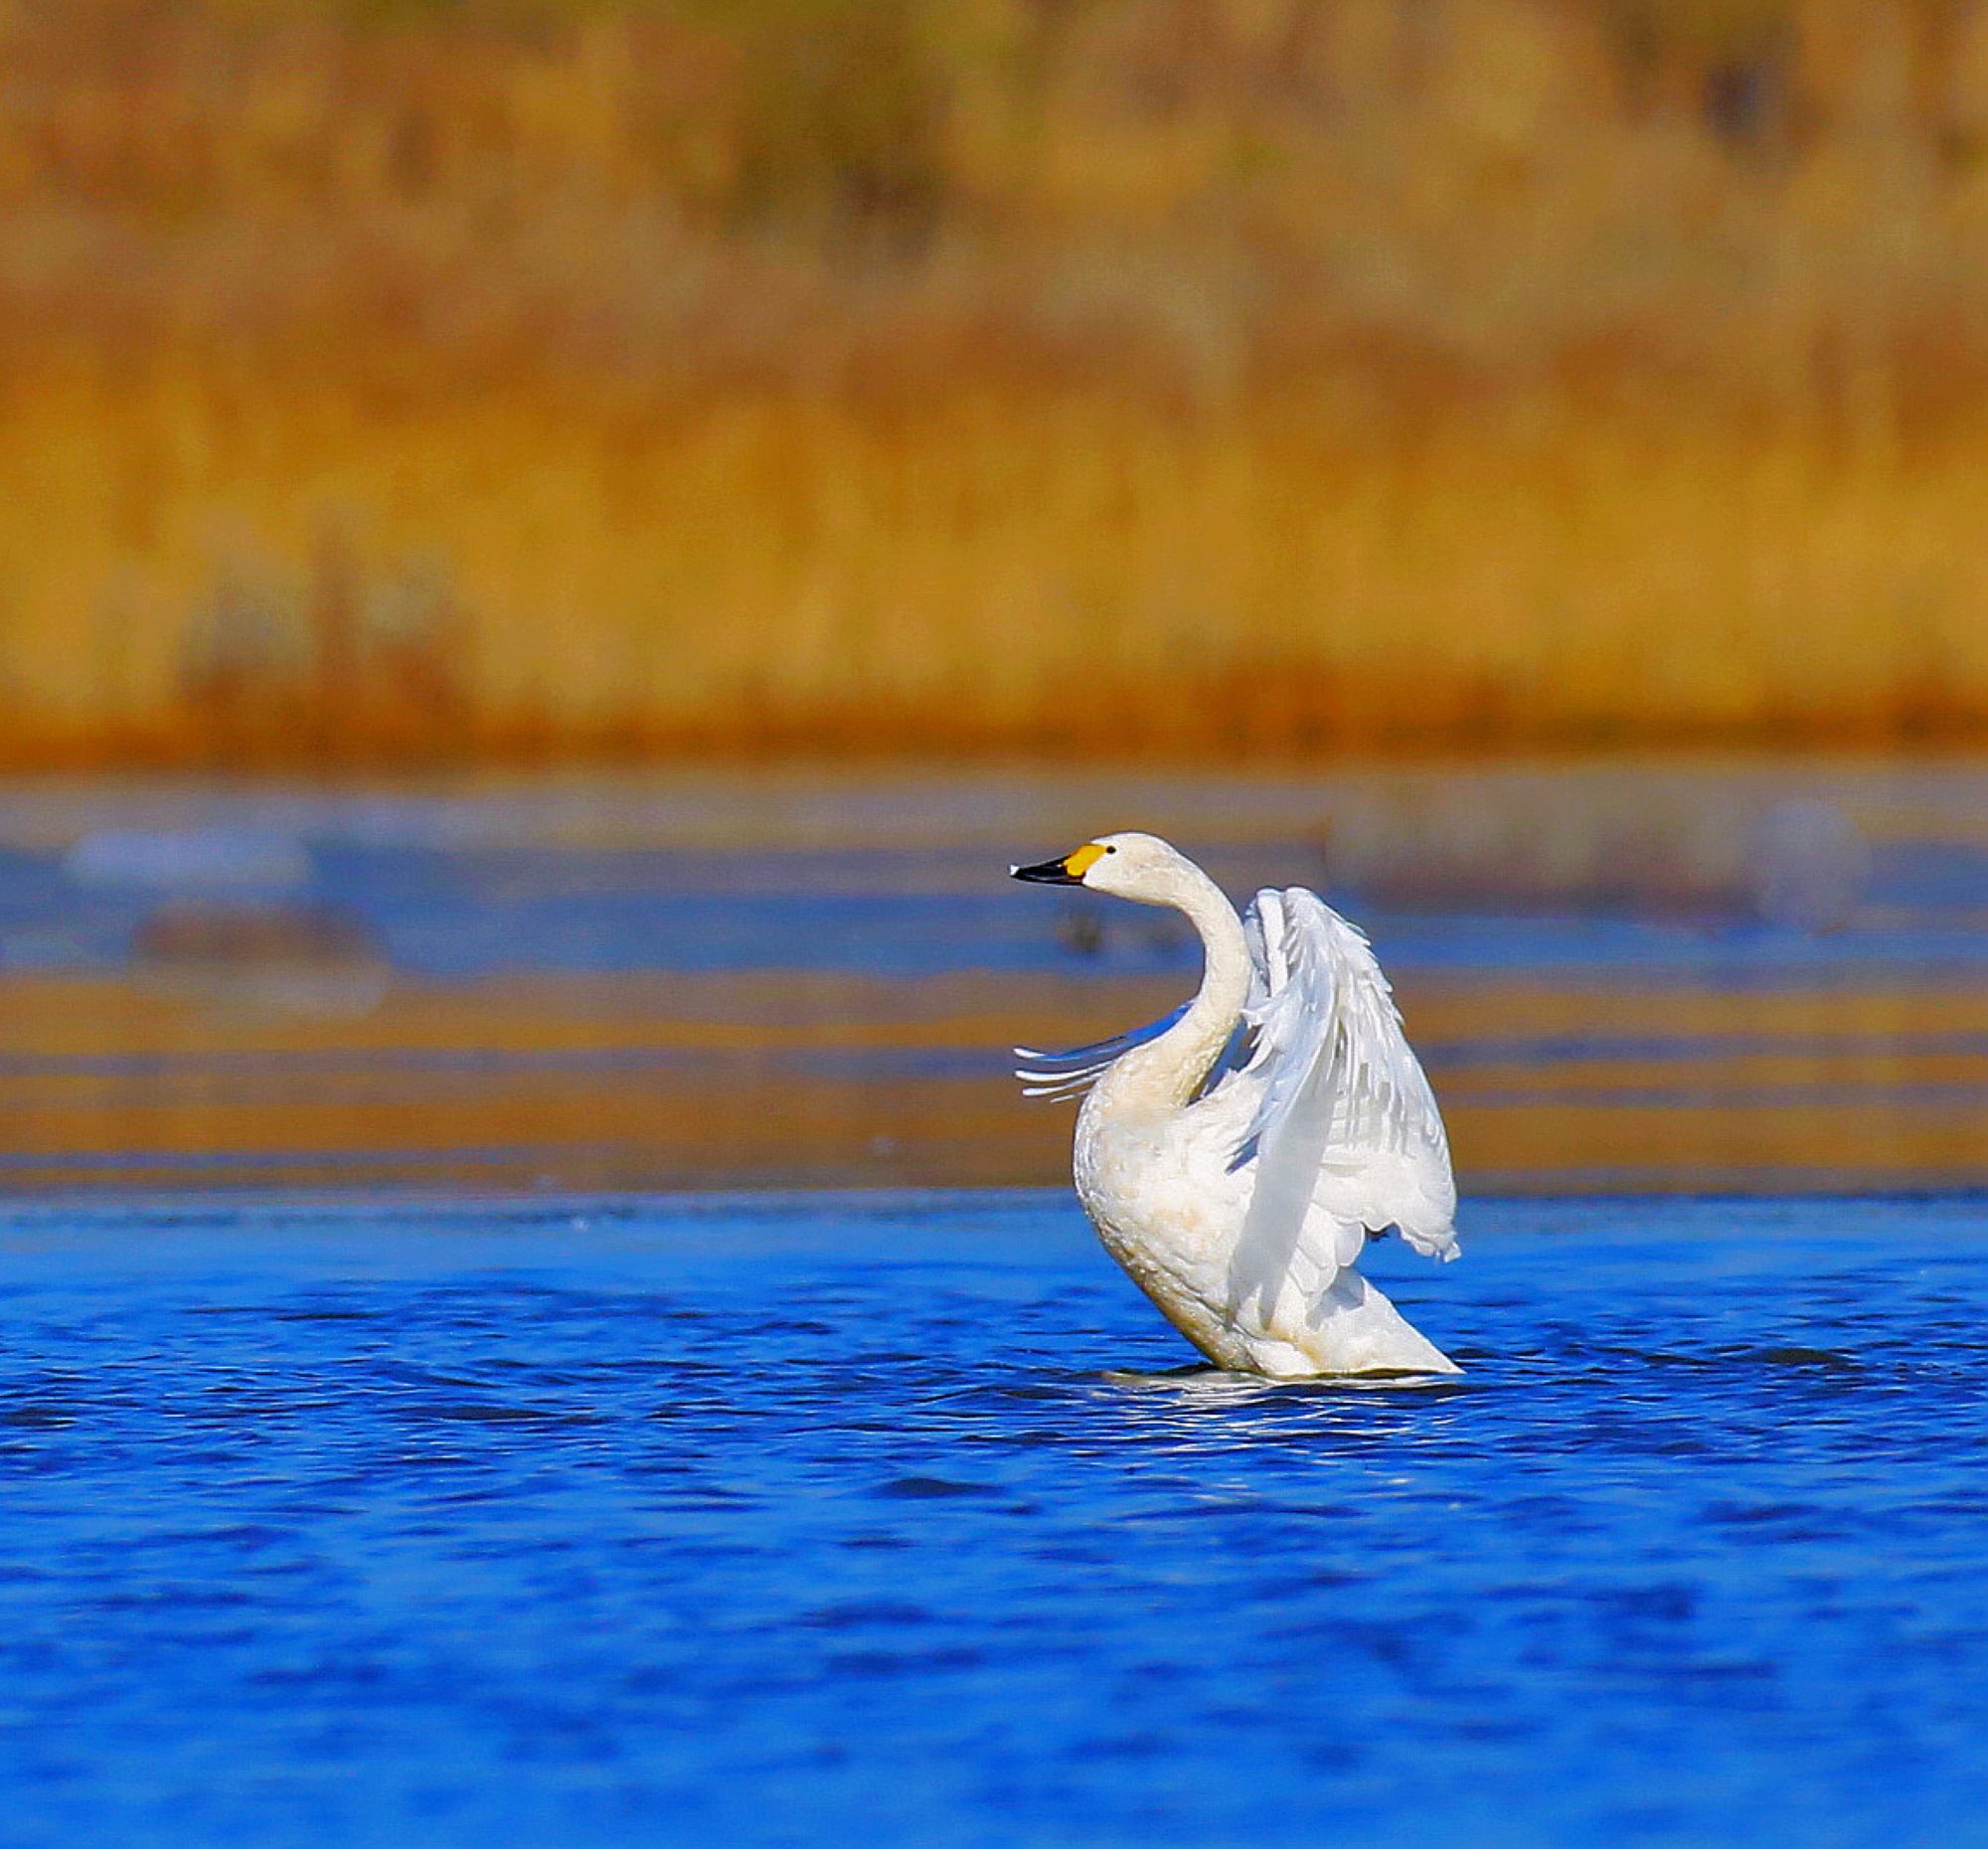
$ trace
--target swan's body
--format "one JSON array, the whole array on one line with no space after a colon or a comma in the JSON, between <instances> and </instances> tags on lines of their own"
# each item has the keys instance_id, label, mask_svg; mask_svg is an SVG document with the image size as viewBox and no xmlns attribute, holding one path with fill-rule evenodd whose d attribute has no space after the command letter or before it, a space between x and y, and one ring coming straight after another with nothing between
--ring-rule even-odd
<instances>
[{"instance_id":1,"label":"swan's body","mask_svg":"<svg viewBox=\"0 0 1988 1849\"><path fill-rule=\"evenodd\" d=\"M1259 893L1244 922L1209 876L1156 836L1104 835L1060 861L1014 870L1018 878L1082 886L1182 912L1201 934L1206 962L1200 991L1178 1016L1142 1032L1060 1055L1018 1050L1035 1093L1086 1093L1076 1129L1076 1189L1102 1242L1181 1333L1219 1366L1281 1377L1370 1373L1453 1373L1459 1370L1354 1269L1369 1235L1394 1226L1419 1253L1455 1258L1453 1179L1440 1114L1365 938L1304 888Z\"/></svg>"}]
</instances>

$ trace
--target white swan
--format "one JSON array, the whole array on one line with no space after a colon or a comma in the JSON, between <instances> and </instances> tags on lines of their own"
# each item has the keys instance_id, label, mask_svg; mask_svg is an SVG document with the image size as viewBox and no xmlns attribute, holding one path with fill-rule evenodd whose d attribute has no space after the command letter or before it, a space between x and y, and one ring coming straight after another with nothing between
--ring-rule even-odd
<instances>
[{"instance_id":1,"label":"white swan","mask_svg":"<svg viewBox=\"0 0 1988 1849\"><path fill-rule=\"evenodd\" d=\"M1283 1378L1368 1373L1453 1374L1461 1371L1354 1269L1368 1236L1394 1226L1418 1253L1454 1259L1454 1186L1444 1129L1429 1086L1406 1040L1388 984L1362 935L1305 888L1261 891L1242 920L1214 881L1164 840L1134 831L1101 836L1061 859L1009 870L1021 881L1076 885L1185 914L1205 948L1204 981L1186 1007L1149 1028L1063 1054L1016 1049L1030 1095L1085 1095L1076 1130L1076 1189L1102 1242L1180 1332L1218 1366Z\"/></svg>"}]
</instances>

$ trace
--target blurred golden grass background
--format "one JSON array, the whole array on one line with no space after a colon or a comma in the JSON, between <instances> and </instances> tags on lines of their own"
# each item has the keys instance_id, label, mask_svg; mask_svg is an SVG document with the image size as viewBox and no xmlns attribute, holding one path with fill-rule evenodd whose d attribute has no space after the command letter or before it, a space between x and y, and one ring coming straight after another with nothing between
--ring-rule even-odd
<instances>
[{"instance_id":1,"label":"blurred golden grass background","mask_svg":"<svg viewBox=\"0 0 1988 1849\"><path fill-rule=\"evenodd\" d=\"M1979 743L1988 696L1988 8L1968 0L83 0L57 8L12 1L0 11L0 750L12 763L422 761L582 754L981 753L1248 756L1608 743Z\"/></svg>"}]
</instances>

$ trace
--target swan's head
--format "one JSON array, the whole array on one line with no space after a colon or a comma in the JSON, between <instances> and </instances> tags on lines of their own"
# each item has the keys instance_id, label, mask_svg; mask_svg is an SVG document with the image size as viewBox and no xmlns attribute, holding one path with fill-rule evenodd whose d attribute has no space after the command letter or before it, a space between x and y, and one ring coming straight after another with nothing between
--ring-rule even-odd
<instances>
[{"instance_id":1,"label":"swan's head","mask_svg":"<svg viewBox=\"0 0 1988 1849\"><path fill-rule=\"evenodd\" d=\"M1009 869L1012 878L1033 883L1079 886L1139 903L1162 906L1177 905L1189 884L1207 882L1188 859L1160 837L1140 832L1121 832L1097 837L1059 859Z\"/></svg>"}]
</instances>

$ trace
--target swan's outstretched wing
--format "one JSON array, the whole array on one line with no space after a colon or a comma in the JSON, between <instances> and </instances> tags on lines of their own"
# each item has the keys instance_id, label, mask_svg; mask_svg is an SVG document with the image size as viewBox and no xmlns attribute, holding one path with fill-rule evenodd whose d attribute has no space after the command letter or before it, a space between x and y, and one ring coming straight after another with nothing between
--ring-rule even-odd
<instances>
[{"instance_id":1,"label":"swan's outstretched wing","mask_svg":"<svg viewBox=\"0 0 1988 1849\"><path fill-rule=\"evenodd\" d=\"M1127 1052L1161 1035L1180 1019L1189 1004L1185 1003L1157 1021L1096 1043L1059 1052L1017 1047L1012 1050L1016 1057L1028 1063L1014 1073L1024 1084L1025 1096L1074 1096L1087 1091L1110 1065Z\"/></svg>"},{"instance_id":2,"label":"swan's outstretched wing","mask_svg":"<svg viewBox=\"0 0 1988 1849\"><path fill-rule=\"evenodd\" d=\"M1318 1272L1325 1283L1357 1256L1363 1231L1396 1226L1416 1251L1445 1258L1455 1257L1454 1190L1444 1129L1428 1083L1407 1042L1390 988L1363 935L1307 889L1260 891L1243 922L1259 980L1244 1014L1251 1040L1247 1063L1232 1083L1254 1093L1253 1110L1231 1165L1255 1165L1254 1184L1232 1270L1232 1292L1240 1301L1258 1289L1274 1293L1294 1271ZM1327 1225L1305 1227L1317 1204ZM1311 1252L1324 1238L1337 1250Z\"/></svg>"}]
</instances>

